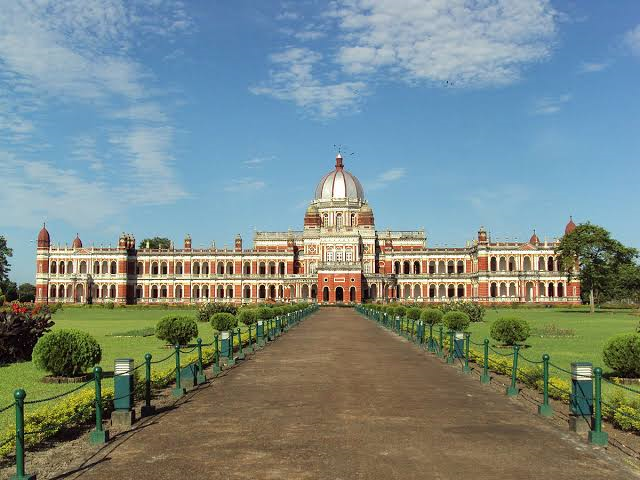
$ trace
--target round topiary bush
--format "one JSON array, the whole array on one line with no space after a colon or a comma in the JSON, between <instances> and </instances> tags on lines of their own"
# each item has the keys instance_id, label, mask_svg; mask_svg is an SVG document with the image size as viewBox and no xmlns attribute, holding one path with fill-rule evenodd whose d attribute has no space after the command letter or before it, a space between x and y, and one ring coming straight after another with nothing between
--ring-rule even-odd
<instances>
[{"instance_id":1,"label":"round topiary bush","mask_svg":"<svg viewBox=\"0 0 640 480\"><path fill-rule=\"evenodd\" d=\"M406 314L407 318L411 320L416 320L420 319L421 313L421 309L418 307L411 307L407 310Z\"/></svg>"},{"instance_id":2,"label":"round topiary bush","mask_svg":"<svg viewBox=\"0 0 640 480\"><path fill-rule=\"evenodd\" d=\"M238 311L237 317L238 321L246 325L250 325L256 323L257 319L257 310L252 308L243 308Z\"/></svg>"},{"instance_id":3,"label":"round topiary bush","mask_svg":"<svg viewBox=\"0 0 640 480\"><path fill-rule=\"evenodd\" d=\"M434 308L427 308L422 311L420 318L427 324L434 325L441 322L443 317L443 313L439 310Z\"/></svg>"},{"instance_id":4,"label":"round topiary bush","mask_svg":"<svg viewBox=\"0 0 640 480\"><path fill-rule=\"evenodd\" d=\"M500 317L491 325L490 332L490 337L504 345L513 345L524 342L531 335L531 329L529 324L525 320L515 317Z\"/></svg>"},{"instance_id":5,"label":"round topiary bush","mask_svg":"<svg viewBox=\"0 0 640 480\"><path fill-rule=\"evenodd\" d=\"M155 330L156 337L167 342L172 345L185 345L198 335L198 327L194 318L183 316L170 315L161 319L157 324Z\"/></svg>"},{"instance_id":6,"label":"round topiary bush","mask_svg":"<svg viewBox=\"0 0 640 480\"><path fill-rule=\"evenodd\" d=\"M272 308L272 313L273 311L274 316L280 316L284 314L285 312L285 311L282 306L277 306Z\"/></svg>"},{"instance_id":7,"label":"round topiary bush","mask_svg":"<svg viewBox=\"0 0 640 480\"><path fill-rule=\"evenodd\" d=\"M266 307L260 307L257 311L257 319L260 320L268 320L272 318L274 318L275 315L272 308Z\"/></svg>"},{"instance_id":8,"label":"round topiary bush","mask_svg":"<svg viewBox=\"0 0 640 480\"><path fill-rule=\"evenodd\" d=\"M444 325L450 330L458 332L462 332L467 328L470 323L470 317L466 313L459 311L450 311L445 314L442 318Z\"/></svg>"},{"instance_id":9,"label":"round topiary bush","mask_svg":"<svg viewBox=\"0 0 640 480\"><path fill-rule=\"evenodd\" d=\"M230 313L223 312L214 314L211 318L211 324L214 330L223 331L227 331L234 328L238 326L238 320L235 316Z\"/></svg>"},{"instance_id":10,"label":"round topiary bush","mask_svg":"<svg viewBox=\"0 0 640 480\"><path fill-rule=\"evenodd\" d=\"M614 336L609 339L605 345L603 351L603 362L617 374L623 377L636 378L640 378L640 334L636 333L628 333Z\"/></svg>"},{"instance_id":11,"label":"round topiary bush","mask_svg":"<svg viewBox=\"0 0 640 480\"><path fill-rule=\"evenodd\" d=\"M51 332L40 338L34 348L32 355L32 360L36 367L49 372L53 375L69 377L81 375L101 361L101 348L95 338L83 331L72 329L63 329Z\"/></svg>"}]
</instances>

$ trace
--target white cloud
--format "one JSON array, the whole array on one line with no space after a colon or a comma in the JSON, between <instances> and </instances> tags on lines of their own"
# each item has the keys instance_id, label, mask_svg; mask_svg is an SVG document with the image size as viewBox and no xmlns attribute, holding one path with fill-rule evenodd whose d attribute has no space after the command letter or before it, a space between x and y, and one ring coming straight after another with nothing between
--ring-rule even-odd
<instances>
[{"instance_id":1,"label":"white cloud","mask_svg":"<svg viewBox=\"0 0 640 480\"><path fill-rule=\"evenodd\" d=\"M534 196L528 187L518 184L507 184L501 186L482 189L471 193L467 198L472 207L480 213L495 216L496 206L500 206L501 211L506 214L518 210Z\"/></svg>"},{"instance_id":2,"label":"white cloud","mask_svg":"<svg viewBox=\"0 0 640 480\"><path fill-rule=\"evenodd\" d=\"M579 69L579 73L593 73L602 71L609 67L609 63L605 62L582 62Z\"/></svg>"},{"instance_id":3,"label":"white cloud","mask_svg":"<svg viewBox=\"0 0 640 480\"><path fill-rule=\"evenodd\" d=\"M269 156L265 157L254 157L250 159L243 161L242 163L249 168L257 168L259 167L266 162L273 160L276 157L272 156Z\"/></svg>"},{"instance_id":4,"label":"white cloud","mask_svg":"<svg viewBox=\"0 0 640 480\"><path fill-rule=\"evenodd\" d=\"M232 180L224 187L224 191L231 192L240 192L247 193L253 191L259 190L265 187L266 183L262 180L256 179L249 177L244 178Z\"/></svg>"},{"instance_id":5,"label":"white cloud","mask_svg":"<svg viewBox=\"0 0 640 480\"><path fill-rule=\"evenodd\" d=\"M627 32L624 37L624 42L629 49L630 49L631 53L637 56L640 56L640 24L633 29Z\"/></svg>"},{"instance_id":6,"label":"white cloud","mask_svg":"<svg viewBox=\"0 0 640 480\"><path fill-rule=\"evenodd\" d=\"M367 188L371 190L379 189L384 187L388 185L389 183L394 182L406 176L406 169L402 167L396 167L385 171L380 174L372 181L367 183Z\"/></svg>"},{"instance_id":7,"label":"white cloud","mask_svg":"<svg viewBox=\"0 0 640 480\"><path fill-rule=\"evenodd\" d=\"M534 105L532 113L539 115L545 115L558 113L564 105L568 103L572 98L570 94L564 94L557 96L549 96L543 97L537 100Z\"/></svg>"},{"instance_id":8,"label":"white cloud","mask_svg":"<svg viewBox=\"0 0 640 480\"><path fill-rule=\"evenodd\" d=\"M330 33L336 49L331 56L322 57L296 45L288 47L284 52L304 52L309 58L286 62L274 60L274 68L270 73L270 83L252 88L253 92L292 102L306 110L315 110L321 117L332 117L356 107L358 96L353 90L361 90L374 80L383 81L395 80L412 84L421 83L473 88L504 85L517 81L529 65L546 60L551 54L560 16L552 7L549 0L484 0L471 2L467 0L334 0L317 24L308 24L296 30L289 27L290 36L301 42L317 39Z\"/></svg>"},{"instance_id":9,"label":"white cloud","mask_svg":"<svg viewBox=\"0 0 640 480\"><path fill-rule=\"evenodd\" d=\"M314 73L314 69L322 59L322 54L306 48L289 48L271 56L270 60L274 64L274 68L270 73L269 83L249 88L253 94L271 96L277 99L290 101L314 115L325 118L334 117L341 113L351 111L357 111L358 103L366 87L365 82L357 81L331 82L329 78L319 79Z\"/></svg>"}]
</instances>

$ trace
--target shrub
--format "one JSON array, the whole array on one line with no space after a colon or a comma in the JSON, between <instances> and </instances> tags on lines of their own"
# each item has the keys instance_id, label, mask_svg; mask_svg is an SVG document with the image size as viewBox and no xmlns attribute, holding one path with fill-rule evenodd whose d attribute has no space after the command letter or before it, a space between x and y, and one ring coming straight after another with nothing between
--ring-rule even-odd
<instances>
[{"instance_id":1,"label":"shrub","mask_svg":"<svg viewBox=\"0 0 640 480\"><path fill-rule=\"evenodd\" d=\"M425 323L429 324L434 325L441 322L443 315L442 311L434 308L427 308L422 311L420 318L425 321Z\"/></svg>"},{"instance_id":2,"label":"shrub","mask_svg":"<svg viewBox=\"0 0 640 480\"><path fill-rule=\"evenodd\" d=\"M24 306L14 303L7 307L7 311L0 311L0 364L30 359L34 348L39 339L46 333L50 331L54 323L49 312L38 305Z\"/></svg>"},{"instance_id":3,"label":"shrub","mask_svg":"<svg viewBox=\"0 0 640 480\"><path fill-rule=\"evenodd\" d=\"M394 315L397 316L402 317L400 318L405 317L407 310L407 308L401 305L399 305L395 307L394 311Z\"/></svg>"},{"instance_id":4,"label":"shrub","mask_svg":"<svg viewBox=\"0 0 640 480\"><path fill-rule=\"evenodd\" d=\"M411 307L407 310L406 314L408 319L415 320L421 319L420 318L422 310L418 307Z\"/></svg>"},{"instance_id":5,"label":"shrub","mask_svg":"<svg viewBox=\"0 0 640 480\"><path fill-rule=\"evenodd\" d=\"M466 313L469 317L471 322L479 322L483 321L485 312L485 308L478 303L469 301L454 301L439 305L440 310L445 313L452 311L460 311Z\"/></svg>"},{"instance_id":6,"label":"shrub","mask_svg":"<svg viewBox=\"0 0 640 480\"><path fill-rule=\"evenodd\" d=\"M183 345L188 344L191 339L195 338L198 334L198 329L196 321L193 318L184 316L169 315L163 318L157 323L155 331L156 337L167 342L172 345Z\"/></svg>"},{"instance_id":7,"label":"shrub","mask_svg":"<svg viewBox=\"0 0 640 480\"><path fill-rule=\"evenodd\" d=\"M241 322L246 325L250 325L256 323L257 319L257 313L256 309L247 308L243 308L239 310L237 315L237 319Z\"/></svg>"},{"instance_id":8,"label":"shrub","mask_svg":"<svg viewBox=\"0 0 640 480\"><path fill-rule=\"evenodd\" d=\"M33 362L35 366L56 376L78 376L101 361L102 352L99 344L92 336L83 331L71 329L62 329L50 333L40 338L33 351Z\"/></svg>"},{"instance_id":9,"label":"shrub","mask_svg":"<svg viewBox=\"0 0 640 480\"><path fill-rule=\"evenodd\" d=\"M197 319L201 322L206 322L210 321L213 315L217 313L229 313L236 316L237 311L237 307L231 304L221 303L203 303L198 309L198 314Z\"/></svg>"},{"instance_id":10,"label":"shrub","mask_svg":"<svg viewBox=\"0 0 640 480\"><path fill-rule=\"evenodd\" d=\"M446 327L451 330L458 332L464 331L468 326L470 322L470 318L466 313L459 311L451 311L446 313L443 317L443 321Z\"/></svg>"},{"instance_id":11,"label":"shrub","mask_svg":"<svg viewBox=\"0 0 640 480\"><path fill-rule=\"evenodd\" d=\"M260 307L257 311L257 319L260 320L268 320L275 317L274 313L272 309L268 307Z\"/></svg>"},{"instance_id":12,"label":"shrub","mask_svg":"<svg viewBox=\"0 0 640 480\"><path fill-rule=\"evenodd\" d=\"M514 345L526 341L531 333L530 325L525 320L515 317L500 317L491 325L490 332L490 336L495 340L505 345Z\"/></svg>"},{"instance_id":13,"label":"shrub","mask_svg":"<svg viewBox=\"0 0 640 480\"><path fill-rule=\"evenodd\" d=\"M211 318L211 324L214 330L223 331L227 331L231 329L236 327L238 323L238 320L233 314L226 312L215 313Z\"/></svg>"},{"instance_id":14,"label":"shrub","mask_svg":"<svg viewBox=\"0 0 640 480\"><path fill-rule=\"evenodd\" d=\"M103 306L104 308L109 309L114 309L115 307L115 306L114 302L110 301L109 301L103 304Z\"/></svg>"},{"instance_id":15,"label":"shrub","mask_svg":"<svg viewBox=\"0 0 640 480\"><path fill-rule=\"evenodd\" d=\"M285 312L286 311L282 308L284 307L276 306L278 307L273 307L272 310L274 317L283 315Z\"/></svg>"},{"instance_id":16,"label":"shrub","mask_svg":"<svg viewBox=\"0 0 640 480\"><path fill-rule=\"evenodd\" d=\"M640 377L640 334L636 333L628 333L614 336L609 339L605 345L603 351L603 360L606 365L619 375L625 377Z\"/></svg>"}]
</instances>

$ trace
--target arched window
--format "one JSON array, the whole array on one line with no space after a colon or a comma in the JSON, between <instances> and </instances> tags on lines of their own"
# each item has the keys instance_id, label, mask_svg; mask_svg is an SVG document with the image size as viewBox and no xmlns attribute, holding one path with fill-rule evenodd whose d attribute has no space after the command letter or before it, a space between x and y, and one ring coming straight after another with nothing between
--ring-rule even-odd
<instances>
[{"instance_id":1,"label":"arched window","mask_svg":"<svg viewBox=\"0 0 640 480\"><path fill-rule=\"evenodd\" d=\"M182 285L177 285L175 288L175 293L174 295L176 299L181 300L183 296L183 294Z\"/></svg>"},{"instance_id":2,"label":"arched window","mask_svg":"<svg viewBox=\"0 0 640 480\"><path fill-rule=\"evenodd\" d=\"M265 299L266 297L266 289L265 285L261 285L260 284L258 292L260 294L258 295L260 299Z\"/></svg>"},{"instance_id":3,"label":"arched window","mask_svg":"<svg viewBox=\"0 0 640 480\"><path fill-rule=\"evenodd\" d=\"M511 297L515 297L516 295L516 287L515 283L510 283L509 286L509 296Z\"/></svg>"},{"instance_id":4,"label":"arched window","mask_svg":"<svg viewBox=\"0 0 640 480\"><path fill-rule=\"evenodd\" d=\"M419 299L421 296L421 289L420 285L416 285L414 286L413 297L415 299Z\"/></svg>"},{"instance_id":5,"label":"arched window","mask_svg":"<svg viewBox=\"0 0 640 480\"><path fill-rule=\"evenodd\" d=\"M80 274L86 274L87 272L87 265L86 261L81 261L79 271Z\"/></svg>"},{"instance_id":6,"label":"arched window","mask_svg":"<svg viewBox=\"0 0 640 480\"><path fill-rule=\"evenodd\" d=\"M208 299L209 297L209 289L208 285L203 285L201 291L201 297L205 299Z\"/></svg>"},{"instance_id":7,"label":"arched window","mask_svg":"<svg viewBox=\"0 0 640 480\"><path fill-rule=\"evenodd\" d=\"M183 273L183 267L182 262L176 262L175 267L175 271L176 275L182 275Z\"/></svg>"},{"instance_id":8,"label":"arched window","mask_svg":"<svg viewBox=\"0 0 640 480\"><path fill-rule=\"evenodd\" d=\"M512 256L510 256L508 260L508 271L515 271L516 269L516 262L514 257Z\"/></svg>"},{"instance_id":9,"label":"arched window","mask_svg":"<svg viewBox=\"0 0 640 480\"><path fill-rule=\"evenodd\" d=\"M336 216L336 228L339 229L343 227L343 217L342 213L337 213Z\"/></svg>"},{"instance_id":10,"label":"arched window","mask_svg":"<svg viewBox=\"0 0 640 480\"><path fill-rule=\"evenodd\" d=\"M553 283L549 283L548 288L548 297L554 297L554 285Z\"/></svg>"},{"instance_id":11,"label":"arched window","mask_svg":"<svg viewBox=\"0 0 640 480\"><path fill-rule=\"evenodd\" d=\"M499 271L506 271L506 261L505 257L500 257L499 260Z\"/></svg>"},{"instance_id":12,"label":"arched window","mask_svg":"<svg viewBox=\"0 0 640 480\"><path fill-rule=\"evenodd\" d=\"M159 271L158 263L157 262L153 262L151 268L151 274L154 275L158 275Z\"/></svg>"},{"instance_id":13,"label":"arched window","mask_svg":"<svg viewBox=\"0 0 640 480\"><path fill-rule=\"evenodd\" d=\"M221 298L220 299L224 298L224 288L222 285L218 285L217 288L216 292L217 298Z\"/></svg>"},{"instance_id":14,"label":"arched window","mask_svg":"<svg viewBox=\"0 0 640 480\"><path fill-rule=\"evenodd\" d=\"M102 290L101 298L108 298L108 287L105 285L103 285L101 290Z\"/></svg>"},{"instance_id":15,"label":"arched window","mask_svg":"<svg viewBox=\"0 0 640 480\"><path fill-rule=\"evenodd\" d=\"M204 275L208 275L209 273L209 263L205 261L203 261L201 267L201 273Z\"/></svg>"},{"instance_id":16,"label":"arched window","mask_svg":"<svg viewBox=\"0 0 640 480\"><path fill-rule=\"evenodd\" d=\"M275 262L271 261L270 263L269 261L269 275L276 275L276 266Z\"/></svg>"},{"instance_id":17,"label":"arched window","mask_svg":"<svg viewBox=\"0 0 640 480\"><path fill-rule=\"evenodd\" d=\"M56 298L56 288L53 284L52 286L51 284L49 297L54 298Z\"/></svg>"},{"instance_id":18,"label":"arched window","mask_svg":"<svg viewBox=\"0 0 640 480\"><path fill-rule=\"evenodd\" d=\"M93 274L96 275L100 274L100 264L98 261L94 261L93 268Z\"/></svg>"},{"instance_id":19,"label":"arched window","mask_svg":"<svg viewBox=\"0 0 640 480\"><path fill-rule=\"evenodd\" d=\"M429 298L435 298L436 296L436 289L435 285L431 284L429 287Z\"/></svg>"},{"instance_id":20,"label":"arched window","mask_svg":"<svg viewBox=\"0 0 640 480\"><path fill-rule=\"evenodd\" d=\"M324 213L322 217L322 226L324 227L328 227L329 225L329 218L327 213Z\"/></svg>"},{"instance_id":21,"label":"arched window","mask_svg":"<svg viewBox=\"0 0 640 480\"><path fill-rule=\"evenodd\" d=\"M311 288L311 297L312 299L316 299L317 297L317 285L313 284Z\"/></svg>"},{"instance_id":22,"label":"arched window","mask_svg":"<svg viewBox=\"0 0 640 480\"><path fill-rule=\"evenodd\" d=\"M403 274L410 274L410 264L408 261L404 261L403 264Z\"/></svg>"},{"instance_id":23,"label":"arched window","mask_svg":"<svg viewBox=\"0 0 640 480\"><path fill-rule=\"evenodd\" d=\"M200 298L200 289L198 285L196 285L193 287L192 296L193 298L198 299Z\"/></svg>"},{"instance_id":24,"label":"arched window","mask_svg":"<svg viewBox=\"0 0 640 480\"><path fill-rule=\"evenodd\" d=\"M446 273L445 262L442 260L441 259L438 263L437 269L437 273L443 274Z\"/></svg>"},{"instance_id":25,"label":"arched window","mask_svg":"<svg viewBox=\"0 0 640 480\"><path fill-rule=\"evenodd\" d=\"M56 274L57 272L57 265L56 261L52 261L50 267L50 273L52 274Z\"/></svg>"},{"instance_id":26,"label":"arched window","mask_svg":"<svg viewBox=\"0 0 640 480\"><path fill-rule=\"evenodd\" d=\"M323 289L323 302L328 302L329 300L329 289L326 285Z\"/></svg>"},{"instance_id":27,"label":"arched window","mask_svg":"<svg viewBox=\"0 0 640 480\"><path fill-rule=\"evenodd\" d=\"M269 288L269 298L274 299L276 298L276 289L275 285L270 285Z\"/></svg>"},{"instance_id":28,"label":"arched window","mask_svg":"<svg viewBox=\"0 0 640 480\"><path fill-rule=\"evenodd\" d=\"M497 284L494 282L492 282L490 288L490 295L492 298L496 298L498 295L497 288Z\"/></svg>"},{"instance_id":29,"label":"arched window","mask_svg":"<svg viewBox=\"0 0 640 480\"><path fill-rule=\"evenodd\" d=\"M453 260L449 260L447 263L447 273L449 274L453 274L455 271L454 265L454 261Z\"/></svg>"},{"instance_id":30,"label":"arched window","mask_svg":"<svg viewBox=\"0 0 640 480\"><path fill-rule=\"evenodd\" d=\"M429 274L435 274L436 272L436 262L432 260L433 261L429 261L428 270Z\"/></svg>"},{"instance_id":31,"label":"arched window","mask_svg":"<svg viewBox=\"0 0 640 480\"><path fill-rule=\"evenodd\" d=\"M279 262L278 267L278 272L280 275L284 275L286 272L285 267L285 263L283 262Z\"/></svg>"},{"instance_id":32,"label":"arched window","mask_svg":"<svg viewBox=\"0 0 640 480\"><path fill-rule=\"evenodd\" d=\"M234 272L234 267L233 262L227 262L226 267L226 273L230 275L232 275Z\"/></svg>"},{"instance_id":33,"label":"arched window","mask_svg":"<svg viewBox=\"0 0 640 480\"><path fill-rule=\"evenodd\" d=\"M531 271L531 261L530 257L526 256L523 260L523 270L526 271Z\"/></svg>"},{"instance_id":34,"label":"arched window","mask_svg":"<svg viewBox=\"0 0 640 480\"><path fill-rule=\"evenodd\" d=\"M194 262L193 266L193 270L192 270L194 275L200 275L200 263L198 262Z\"/></svg>"},{"instance_id":35,"label":"arched window","mask_svg":"<svg viewBox=\"0 0 640 480\"><path fill-rule=\"evenodd\" d=\"M142 299L143 293L143 289L141 285L137 285L136 287L135 296L136 294L136 299Z\"/></svg>"},{"instance_id":36,"label":"arched window","mask_svg":"<svg viewBox=\"0 0 640 480\"><path fill-rule=\"evenodd\" d=\"M265 262L260 262L259 265L259 275L265 275L266 273L266 267ZM263 298L265 297L260 297Z\"/></svg>"},{"instance_id":37,"label":"arched window","mask_svg":"<svg viewBox=\"0 0 640 480\"><path fill-rule=\"evenodd\" d=\"M116 289L115 285L111 285L110 288L110 298L114 299L115 297L116 299Z\"/></svg>"},{"instance_id":38,"label":"arched window","mask_svg":"<svg viewBox=\"0 0 640 480\"><path fill-rule=\"evenodd\" d=\"M250 275L251 273L251 263L249 262L245 262L243 266L243 274L246 275Z\"/></svg>"},{"instance_id":39,"label":"arched window","mask_svg":"<svg viewBox=\"0 0 640 480\"><path fill-rule=\"evenodd\" d=\"M161 265L161 274L163 275L167 275L168 273L168 266L166 262L162 262Z\"/></svg>"},{"instance_id":40,"label":"arched window","mask_svg":"<svg viewBox=\"0 0 640 480\"><path fill-rule=\"evenodd\" d=\"M497 271L497 261L496 257L491 257L490 262L490 271Z\"/></svg>"},{"instance_id":41,"label":"arched window","mask_svg":"<svg viewBox=\"0 0 640 480\"><path fill-rule=\"evenodd\" d=\"M356 226L357 224L356 219L356 215L357 214L353 213L351 215L351 226Z\"/></svg>"},{"instance_id":42,"label":"arched window","mask_svg":"<svg viewBox=\"0 0 640 480\"><path fill-rule=\"evenodd\" d=\"M117 273L117 264L114 260L113 262L112 260L110 268L110 272L113 276L114 275Z\"/></svg>"},{"instance_id":43,"label":"arched window","mask_svg":"<svg viewBox=\"0 0 640 480\"><path fill-rule=\"evenodd\" d=\"M464 297L465 295L465 289L463 284L458 284L457 289L457 297L460 298Z\"/></svg>"},{"instance_id":44,"label":"arched window","mask_svg":"<svg viewBox=\"0 0 640 480\"><path fill-rule=\"evenodd\" d=\"M143 273L143 263L141 262L137 262L136 265L136 275L142 275Z\"/></svg>"},{"instance_id":45,"label":"arched window","mask_svg":"<svg viewBox=\"0 0 640 480\"><path fill-rule=\"evenodd\" d=\"M413 266L413 273L416 274L420 274L421 268L420 262L418 261L414 261Z\"/></svg>"},{"instance_id":46,"label":"arched window","mask_svg":"<svg viewBox=\"0 0 640 480\"><path fill-rule=\"evenodd\" d=\"M251 294L251 289L249 285L245 285L243 288L243 298L248 299L250 298Z\"/></svg>"},{"instance_id":47,"label":"arched window","mask_svg":"<svg viewBox=\"0 0 640 480\"><path fill-rule=\"evenodd\" d=\"M105 275L109 273L108 267L108 263L107 261L103 261L102 264L101 272L104 276Z\"/></svg>"},{"instance_id":48,"label":"arched window","mask_svg":"<svg viewBox=\"0 0 640 480\"><path fill-rule=\"evenodd\" d=\"M554 271L554 262L553 257L549 256L547 262L547 270L550 271Z\"/></svg>"},{"instance_id":49,"label":"arched window","mask_svg":"<svg viewBox=\"0 0 640 480\"><path fill-rule=\"evenodd\" d=\"M395 261L394 264L394 272L395 274L399 274L400 272L400 263L399 261Z\"/></svg>"},{"instance_id":50,"label":"arched window","mask_svg":"<svg viewBox=\"0 0 640 480\"><path fill-rule=\"evenodd\" d=\"M448 298L454 298L455 296L455 287L453 284L449 284L447 290L447 294Z\"/></svg>"},{"instance_id":51,"label":"arched window","mask_svg":"<svg viewBox=\"0 0 640 480\"><path fill-rule=\"evenodd\" d=\"M446 296L446 289L445 285L441 284L438 288L438 296L441 298L445 298Z\"/></svg>"},{"instance_id":52,"label":"arched window","mask_svg":"<svg viewBox=\"0 0 640 480\"><path fill-rule=\"evenodd\" d=\"M59 274L64 274L65 272L65 265L64 261L60 261L58 265Z\"/></svg>"},{"instance_id":53,"label":"arched window","mask_svg":"<svg viewBox=\"0 0 640 480\"><path fill-rule=\"evenodd\" d=\"M220 275L224 274L224 263L220 261L217 264L216 269L216 273Z\"/></svg>"},{"instance_id":54,"label":"arched window","mask_svg":"<svg viewBox=\"0 0 640 480\"><path fill-rule=\"evenodd\" d=\"M544 271L545 269L545 261L544 257L539 257L538 260L538 270L540 271Z\"/></svg>"},{"instance_id":55,"label":"arched window","mask_svg":"<svg viewBox=\"0 0 640 480\"><path fill-rule=\"evenodd\" d=\"M167 298L168 294L167 286L166 285L162 285L160 289L160 297L163 298Z\"/></svg>"},{"instance_id":56,"label":"arched window","mask_svg":"<svg viewBox=\"0 0 640 480\"><path fill-rule=\"evenodd\" d=\"M557 288L557 297L559 297L561 298L565 296L564 291L564 287L563 283L558 283Z\"/></svg>"},{"instance_id":57,"label":"arched window","mask_svg":"<svg viewBox=\"0 0 640 480\"><path fill-rule=\"evenodd\" d=\"M226 297L230 299L232 299L234 296L233 287L229 285L226 290Z\"/></svg>"}]
</instances>

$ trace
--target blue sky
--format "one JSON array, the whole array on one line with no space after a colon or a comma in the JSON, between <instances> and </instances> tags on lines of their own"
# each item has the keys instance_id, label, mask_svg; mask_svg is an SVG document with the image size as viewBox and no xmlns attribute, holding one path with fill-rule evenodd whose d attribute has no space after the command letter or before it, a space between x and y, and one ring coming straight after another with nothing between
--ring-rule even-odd
<instances>
[{"instance_id":1,"label":"blue sky","mask_svg":"<svg viewBox=\"0 0 640 480\"><path fill-rule=\"evenodd\" d=\"M484 224L496 239L528 239L534 227L541 238L560 236L571 213L577 222L591 221L603 225L623 242L640 248L637 193L640 145L640 5L637 1L433 0L362 0L293 2L121 0L22 1L0 0L0 202L0 232L14 249L12 276L15 281L34 281L35 235L45 220L54 243L70 243L78 231L85 245L116 245L119 232L132 232L138 240L148 236L169 236L179 246L186 233L192 234L194 246L231 245L237 232L250 244L253 230L300 229L305 208L320 177L334 166L335 144L345 145L345 165L361 180L379 228L426 229L429 245L463 245Z\"/></svg>"}]
</instances>

